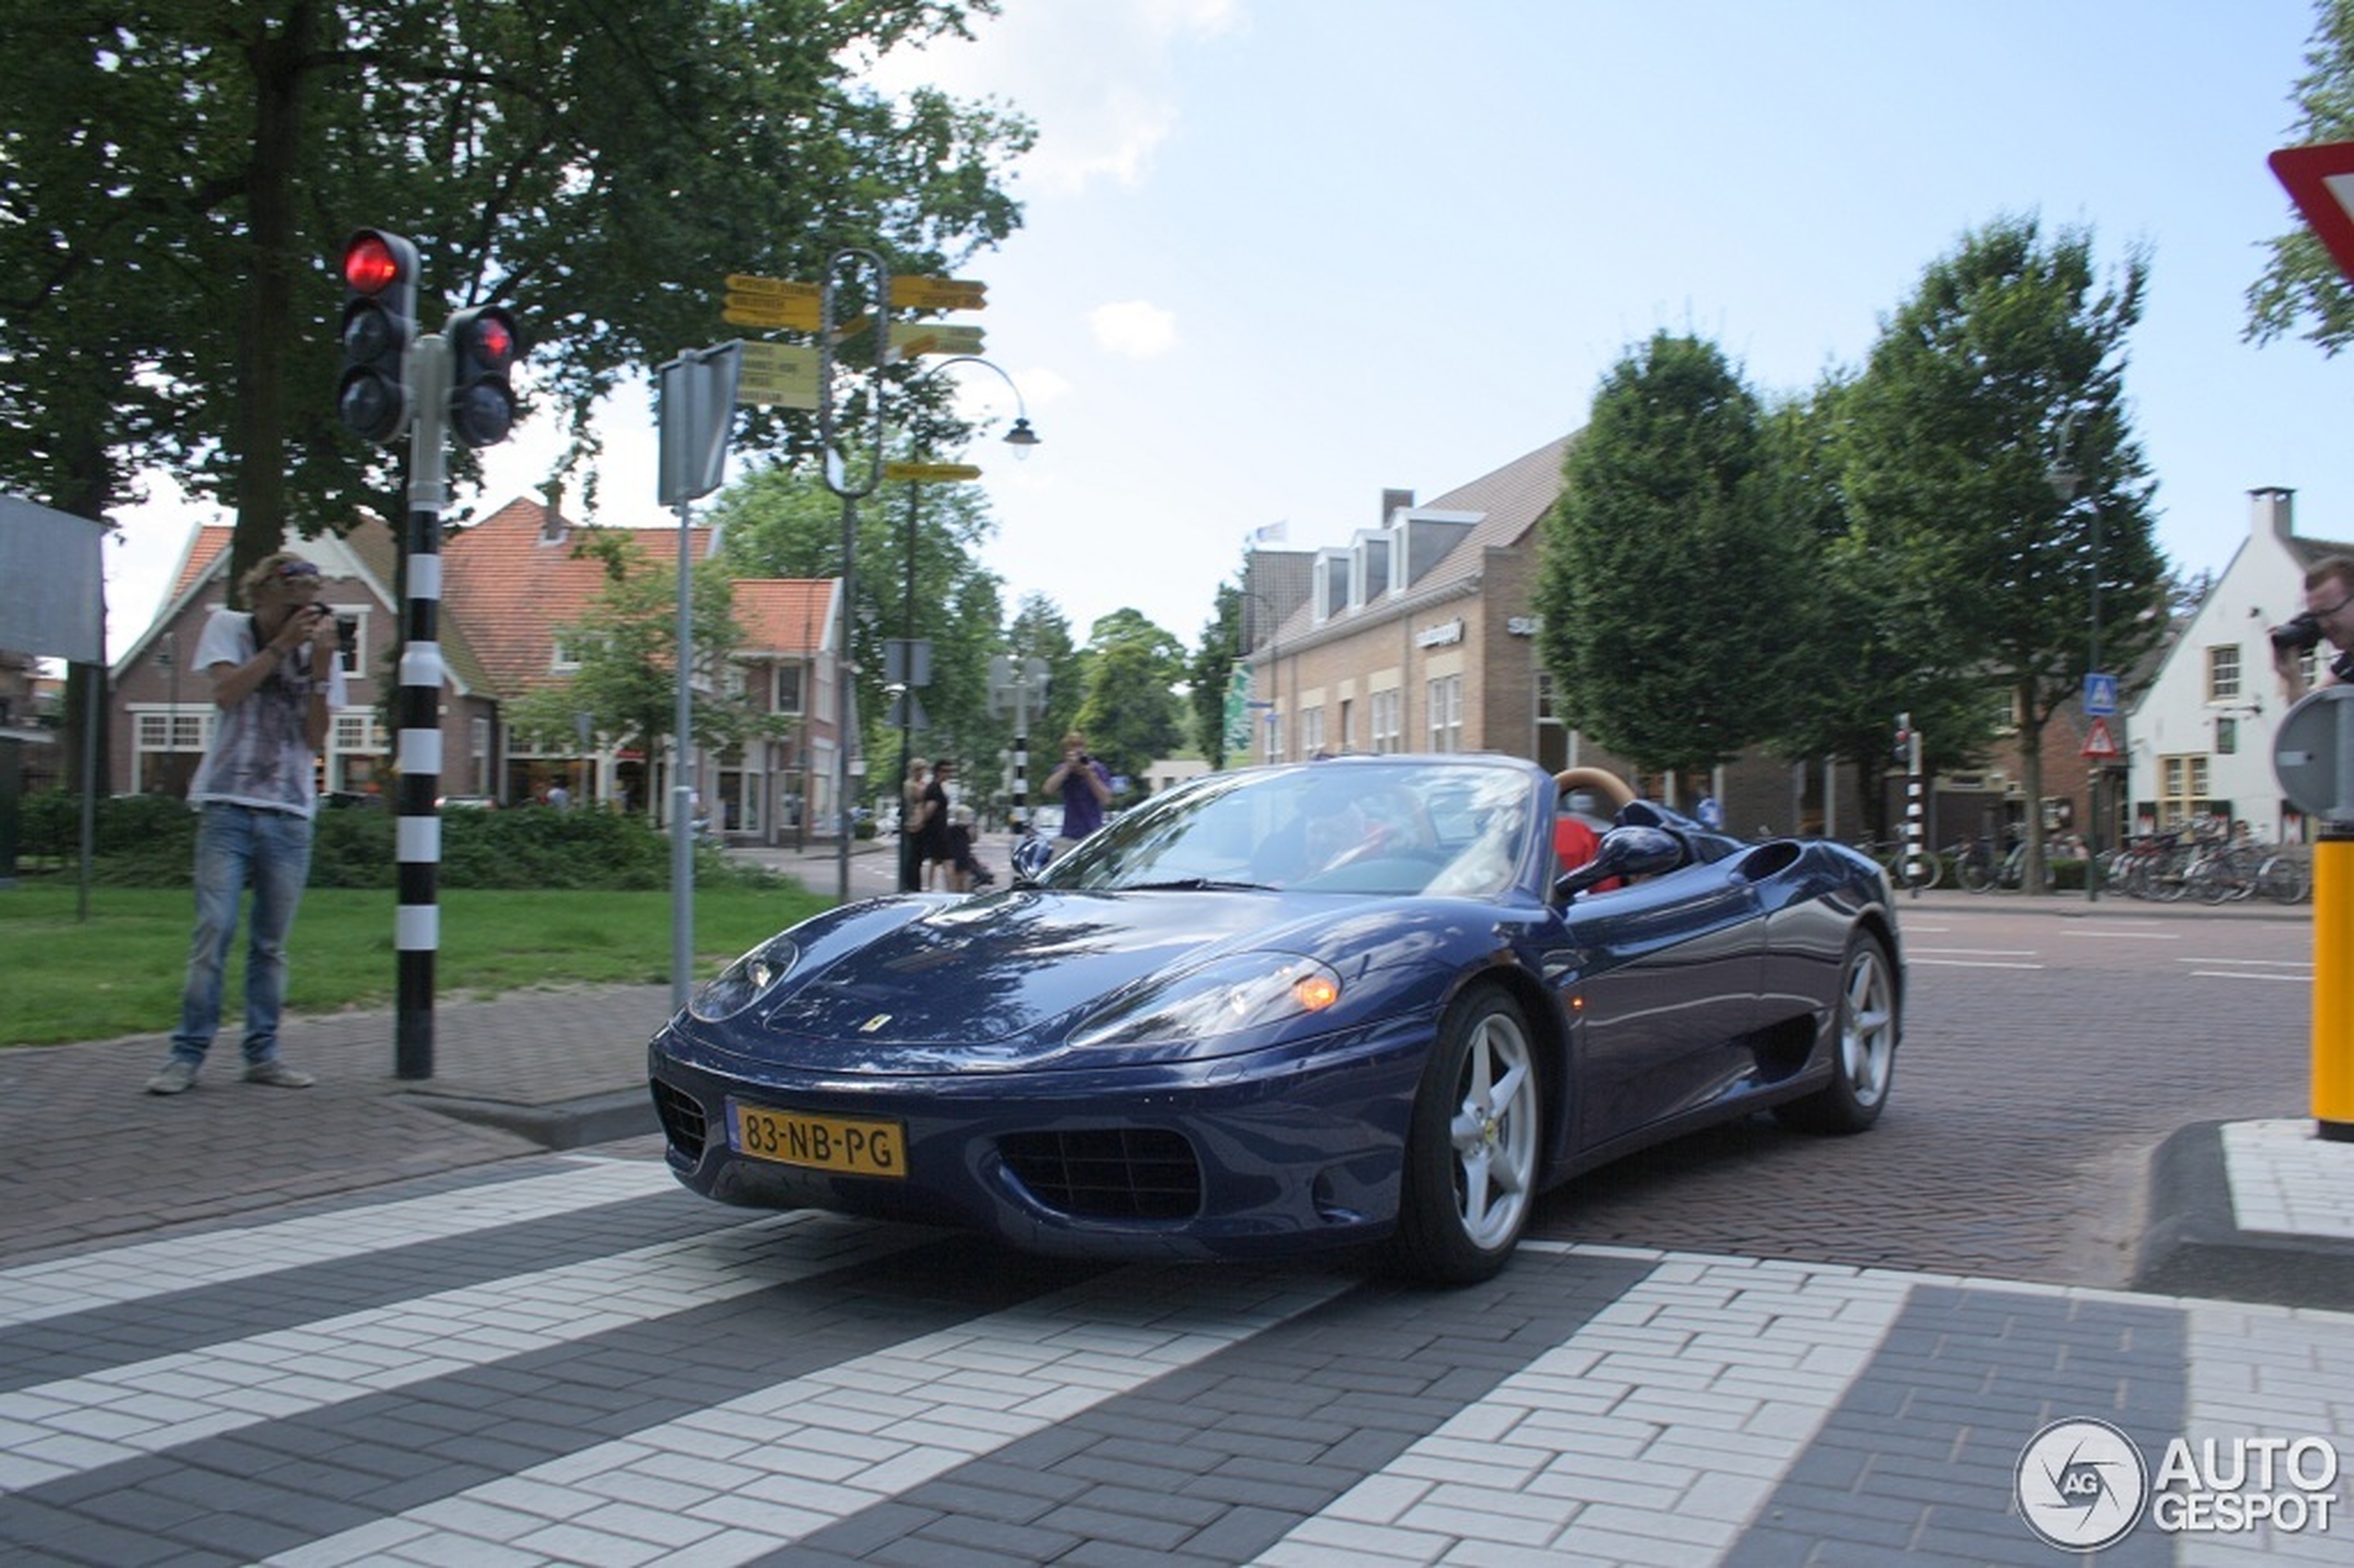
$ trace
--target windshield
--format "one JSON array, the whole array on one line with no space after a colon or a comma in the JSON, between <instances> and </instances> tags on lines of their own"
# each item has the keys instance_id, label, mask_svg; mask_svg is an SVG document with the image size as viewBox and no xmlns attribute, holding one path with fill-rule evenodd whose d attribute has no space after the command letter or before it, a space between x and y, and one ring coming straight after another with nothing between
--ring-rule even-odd
<instances>
[{"instance_id":1,"label":"windshield","mask_svg":"<svg viewBox=\"0 0 2354 1568\"><path fill-rule=\"evenodd\" d=\"M1389 895L1494 896L1512 884L1536 829L1540 773L1514 763L1417 759L1397 763L1342 761L1243 770L1209 776L1154 799L1082 843L1041 879L1044 886L1098 891L1163 888L1259 888Z\"/></svg>"}]
</instances>

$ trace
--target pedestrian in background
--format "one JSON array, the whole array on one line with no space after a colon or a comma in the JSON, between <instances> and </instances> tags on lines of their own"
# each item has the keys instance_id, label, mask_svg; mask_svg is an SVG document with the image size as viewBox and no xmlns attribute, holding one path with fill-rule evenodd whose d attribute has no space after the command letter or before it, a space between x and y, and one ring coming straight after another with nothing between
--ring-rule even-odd
<instances>
[{"instance_id":1,"label":"pedestrian in background","mask_svg":"<svg viewBox=\"0 0 2354 1568\"><path fill-rule=\"evenodd\" d=\"M910 760L902 789L899 822L900 891L919 891L923 885L923 862L919 847L920 832L928 807L925 797L930 776L930 760L917 757Z\"/></svg>"},{"instance_id":2,"label":"pedestrian in background","mask_svg":"<svg viewBox=\"0 0 2354 1568\"><path fill-rule=\"evenodd\" d=\"M922 825L918 842L924 867L923 887L927 890L961 891L962 876L957 868L949 832L950 816L954 802L949 792L954 774L954 765L943 758L933 765L931 776L923 791Z\"/></svg>"},{"instance_id":3,"label":"pedestrian in background","mask_svg":"<svg viewBox=\"0 0 2354 1568\"><path fill-rule=\"evenodd\" d=\"M1061 762L1043 782L1043 791L1058 795L1063 808L1062 821L1053 846L1057 857L1103 825L1105 808L1113 797L1107 770L1088 752L1084 735L1075 730L1063 737Z\"/></svg>"},{"instance_id":4,"label":"pedestrian in background","mask_svg":"<svg viewBox=\"0 0 2354 1568\"><path fill-rule=\"evenodd\" d=\"M191 781L188 798L200 813L194 871L196 915L179 1022L165 1063L146 1083L149 1093L173 1095L193 1087L219 1026L225 964L248 884L252 891L245 978L244 1079L283 1088L308 1088L315 1080L280 1060L278 1033L286 985L286 940L307 879L316 804L315 769L335 711L348 702L335 616L318 601L321 582L317 565L284 551L263 558L241 580L249 612L214 611L200 637L192 665L209 679L218 715L212 737Z\"/></svg>"}]
</instances>

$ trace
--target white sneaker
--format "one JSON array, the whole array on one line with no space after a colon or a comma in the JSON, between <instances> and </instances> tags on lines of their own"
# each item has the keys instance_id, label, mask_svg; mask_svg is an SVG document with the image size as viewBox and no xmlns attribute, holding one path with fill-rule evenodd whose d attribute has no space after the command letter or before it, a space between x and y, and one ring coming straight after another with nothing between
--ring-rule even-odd
<instances>
[{"instance_id":1,"label":"white sneaker","mask_svg":"<svg viewBox=\"0 0 2354 1568\"><path fill-rule=\"evenodd\" d=\"M195 1087L198 1069L197 1065L174 1056L146 1081L146 1088L148 1094L168 1095L179 1094Z\"/></svg>"},{"instance_id":2,"label":"white sneaker","mask_svg":"<svg viewBox=\"0 0 2354 1568\"><path fill-rule=\"evenodd\" d=\"M243 1075L244 1081L285 1088L308 1088L316 1081L312 1075L291 1068L275 1058L247 1066Z\"/></svg>"}]
</instances>

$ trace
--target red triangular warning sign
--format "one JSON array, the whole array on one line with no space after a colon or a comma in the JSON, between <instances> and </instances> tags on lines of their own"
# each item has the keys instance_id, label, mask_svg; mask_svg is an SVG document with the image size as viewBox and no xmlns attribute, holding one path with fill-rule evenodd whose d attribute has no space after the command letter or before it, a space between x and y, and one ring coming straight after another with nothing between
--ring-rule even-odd
<instances>
[{"instance_id":1,"label":"red triangular warning sign","mask_svg":"<svg viewBox=\"0 0 2354 1568\"><path fill-rule=\"evenodd\" d=\"M2120 754L2107 720L2103 717L2096 717L2091 720L2082 750L2082 756L2090 759L2112 759Z\"/></svg>"},{"instance_id":2,"label":"red triangular warning sign","mask_svg":"<svg viewBox=\"0 0 2354 1568\"><path fill-rule=\"evenodd\" d=\"M2354 280L2354 143L2332 143L2280 150L2269 155L2268 163L2343 273Z\"/></svg>"}]
</instances>

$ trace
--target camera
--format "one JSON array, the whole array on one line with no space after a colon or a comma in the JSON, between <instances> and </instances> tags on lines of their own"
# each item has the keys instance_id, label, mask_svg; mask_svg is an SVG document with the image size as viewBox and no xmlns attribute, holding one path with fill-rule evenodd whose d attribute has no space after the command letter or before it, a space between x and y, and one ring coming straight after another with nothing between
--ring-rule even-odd
<instances>
[{"instance_id":1,"label":"camera","mask_svg":"<svg viewBox=\"0 0 2354 1568\"><path fill-rule=\"evenodd\" d=\"M2277 651L2300 652L2310 650L2320 642L2322 635L2317 616L2309 612L2298 614L2281 626L2271 628L2269 634L2272 644Z\"/></svg>"},{"instance_id":2,"label":"camera","mask_svg":"<svg viewBox=\"0 0 2354 1568\"><path fill-rule=\"evenodd\" d=\"M339 651L348 653L356 650L358 641L359 621L356 615L335 614L335 619Z\"/></svg>"}]
</instances>

